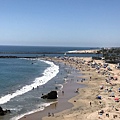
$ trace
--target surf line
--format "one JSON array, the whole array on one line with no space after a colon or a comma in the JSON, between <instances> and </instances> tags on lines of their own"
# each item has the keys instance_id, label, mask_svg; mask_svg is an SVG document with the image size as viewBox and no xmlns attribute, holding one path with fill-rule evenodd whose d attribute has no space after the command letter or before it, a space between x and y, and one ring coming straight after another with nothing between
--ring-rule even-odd
<instances>
[{"instance_id":1,"label":"surf line","mask_svg":"<svg viewBox=\"0 0 120 120\"><path fill-rule=\"evenodd\" d=\"M11 99L15 97L26 93L30 91L34 88L38 88L37 87L45 84L54 77L58 74L59 70L59 66L55 65L54 63L50 61L46 61L38 59L39 60L44 62L50 65L50 67L46 68L43 73L43 76L39 77L38 77L34 80L32 84L23 86L21 89L17 90L13 93L12 94L8 94L0 98L0 104L2 104L6 103L11 100Z\"/></svg>"}]
</instances>

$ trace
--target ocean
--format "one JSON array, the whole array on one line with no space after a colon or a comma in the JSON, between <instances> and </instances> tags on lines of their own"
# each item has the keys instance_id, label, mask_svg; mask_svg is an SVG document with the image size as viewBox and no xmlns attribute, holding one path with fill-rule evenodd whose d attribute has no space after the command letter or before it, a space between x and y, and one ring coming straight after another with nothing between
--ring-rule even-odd
<instances>
[{"instance_id":1,"label":"ocean","mask_svg":"<svg viewBox=\"0 0 120 120\"><path fill-rule=\"evenodd\" d=\"M0 58L0 105L3 109L7 109L11 110L11 113L4 116L0 116L0 120L17 120L25 115L36 112L37 111L41 111L51 104L52 103L56 101L52 100L47 100L41 99L42 94L48 93L52 90L56 90L56 86L57 86L59 91L61 89L65 81L64 80L66 77L76 79L78 78L74 78L75 74L79 71L75 70L71 70L70 66L65 66L64 64L60 63L53 63L52 61L48 61L42 60L39 58L21 58L24 57L42 56L42 54L37 54L35 53L42 52L65 52L75 50L81 50L90 49L92 48L71 47L48 47L28 46L0 46L0 56L7 56L5 55L13 56L11 55L22 57L20 58ZM48 54L45 56L65 56L62 54ZM76 54L72 54L72 56L76 56ZM90 56L91 54L87 55L86 53L86 56ZM72 74L68 75L68 70L70 74L71 73ZM97 48L93 48L91 49L95 49ZM78 53L77 56L79 56Z\"/></svg>"}]
</instances>

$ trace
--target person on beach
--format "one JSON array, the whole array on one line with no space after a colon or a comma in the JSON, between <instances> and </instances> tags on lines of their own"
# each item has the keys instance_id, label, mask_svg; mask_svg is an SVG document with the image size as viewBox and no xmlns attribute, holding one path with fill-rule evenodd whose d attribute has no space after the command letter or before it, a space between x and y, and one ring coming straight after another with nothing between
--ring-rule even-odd
<instances>
[{"instance_id":1,"label":"person on beach","mask_svg":"<svg viewBox=\"0 0 120 120\"><path fill-rule=\"evenodd\" d=\"M90 107L92 103L90 101Z\"/></svg>"},{"instance_id":2,"label":"person on beach","mask_svg":"<svg viewBox=\"0 0 120 120\"><path fill-rule=\"evenodd\" d=\"M52 117L54 117L54 113L52 113Z\"/></svg>"},{"instance_id":3,"label":"person on beach","mask_svg":"<svg viewBox=\"0 0 120 120\"><path fill-rule=\"evenodd\" d=\"M49 111L48 116L49 118L51 115Z\"/></svg>"},{"instance_id":4,"label":"person on beach","mask_svg":"<svg viewBox=\"0 0 120 120\"><path fill-rule=\"evenodd\" d=\"M57 105L55 102L55 109Z\"/></svg>"},{"instance_id":5,"label":"person on beach","mask_svg":"<svg viewBox=\"0 0 120 120\"><path fill-rule=\"evenodd\" d=\"M62 91L63 96L64 95L64 91Z\"/></svg>"}]
</instances>

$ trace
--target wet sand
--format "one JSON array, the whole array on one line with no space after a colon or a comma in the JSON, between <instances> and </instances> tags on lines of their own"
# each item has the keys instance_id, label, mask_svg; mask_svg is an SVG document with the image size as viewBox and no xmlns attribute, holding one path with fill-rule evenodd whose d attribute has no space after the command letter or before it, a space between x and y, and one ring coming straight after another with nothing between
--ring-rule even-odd
<instances>
[{"instance_id":1,"label":"wet sand","mask_svg":"<svg viewBox=\"0 0 120 120\"><path fill-rule=\"evenodd\" d=\"M60 91L58 92L58 96L59 96L55 103L54 103L47 107L42 111L37 112L29 115L27 115L20 119L18 120L42 120L43 117L48 116L48 114L49 112L52 118L54 113L55 116L55 114L64 110L69 109L73 107L73 104L67 101L73 97L75 97L78 93L75 92L77 88L82 88L86 86L82 84L78 84L77 81L72 80L68 80L68 82L63 85L63 87L62 91ZM78 77L79 81L81 78L79 76L81 75L77 74L75 75L78 75L79 79ZM64 93L62 92L63 90L64 92Z\"/></svg>"}]
</instances>

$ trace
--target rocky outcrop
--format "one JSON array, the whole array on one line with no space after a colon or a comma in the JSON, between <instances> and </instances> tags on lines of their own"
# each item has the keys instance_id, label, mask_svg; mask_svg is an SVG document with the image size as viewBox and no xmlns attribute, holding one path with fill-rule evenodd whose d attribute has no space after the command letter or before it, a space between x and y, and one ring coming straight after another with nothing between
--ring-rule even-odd
<instances>
[{"instance_id":1,"label":"rocky outcrop","mask_svg":"<svg viewBox=\"0 0 120 120\"><path fill-rule=\"evenodd\" d=\"M52 91L47 94L42 96L41 98L46 99L57 99L57 95L58 97L57 92L58 91Z\"/></svg>"},{"instance_id":2,"label":"rocky outcrop","mask_svg":"<svg viewBox=\"0 0 120 120\"><path fill-rule=\"evenodd\" d=\"M1 106L0 107L0 116L7 115L5 114L10 113L10 110L3 110Z\"/></svg>"}]
</instances>

